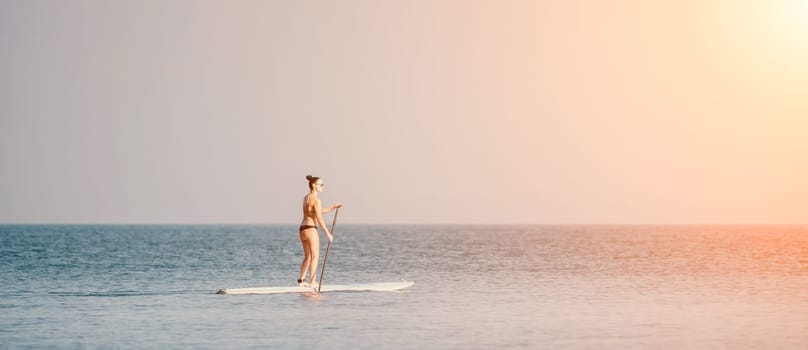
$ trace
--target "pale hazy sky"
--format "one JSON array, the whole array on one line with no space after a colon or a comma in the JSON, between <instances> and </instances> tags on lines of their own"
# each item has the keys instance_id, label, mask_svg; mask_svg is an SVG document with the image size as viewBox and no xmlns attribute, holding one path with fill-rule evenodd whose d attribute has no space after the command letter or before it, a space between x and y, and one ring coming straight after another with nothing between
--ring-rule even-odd
<instances>
[{"instance_id":1,"label":"pale hazy sky","mask_svg":"<svg viewBox=\"0 0 808 350\"><path fill-rule=\"evenodd\" d=\"M807 223L808 211L808 1L624 1L58 1L0 0L0 222L66 223L298 223L308 174L325 178L324 203L342 202L341 223Z\"/></svg>"}]
</instances>

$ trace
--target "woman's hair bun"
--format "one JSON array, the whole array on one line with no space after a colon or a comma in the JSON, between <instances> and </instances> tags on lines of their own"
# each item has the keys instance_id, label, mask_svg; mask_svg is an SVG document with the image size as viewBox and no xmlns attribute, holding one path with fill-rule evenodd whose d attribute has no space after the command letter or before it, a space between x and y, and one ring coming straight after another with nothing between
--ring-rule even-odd
<instances>
[{"instance_id":1,"label":"woman's hair bun","mask_svg":"<svg viewBox=\"0 0 808 350\"><path fill-rule=\"evenodd\" d=\"M308 185L310 189L314 189L314 187L315 183L321 178L310 175L307 175L306 178L308 181Z\"/></svg>"}]
</instances>

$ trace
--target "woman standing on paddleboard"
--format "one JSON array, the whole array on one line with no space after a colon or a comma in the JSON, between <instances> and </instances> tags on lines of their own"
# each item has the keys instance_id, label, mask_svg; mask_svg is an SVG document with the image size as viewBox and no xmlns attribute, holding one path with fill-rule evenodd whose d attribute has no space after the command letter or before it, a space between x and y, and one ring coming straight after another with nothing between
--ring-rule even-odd
<instances>
[{"instance_id":1,"label":"woman standing on paddleboard","mask_svg":"<svg viewBox=\"0 0 808 350\"><path fill-rule=\"evenodd\" d=\"M318 177L307 175L309 190L309 194L304 197L303 204L303 219L299 231L299 235L304 251L304 258L301 265L299 277L297 281L299 286L304 286L315 287L316 275L320 250L319 241L318 226L324 230L330 242L333 241L333 237L328 228L322 216L323 213L326 213L334 209L342 207L341 202L327 208L322 208L318 193L322 192L325 185L322 180ZM305 285L306 273L309 269L309 282Z\"/></svg>"}]
</instances>

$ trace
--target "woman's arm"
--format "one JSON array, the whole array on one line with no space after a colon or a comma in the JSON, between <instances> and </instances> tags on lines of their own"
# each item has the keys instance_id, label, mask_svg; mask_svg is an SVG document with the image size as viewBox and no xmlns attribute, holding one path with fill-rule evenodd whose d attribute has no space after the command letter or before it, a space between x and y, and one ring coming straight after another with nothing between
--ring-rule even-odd
<instances>
[{"instance_id":1,"label":"woman's arm","mask_svg":"<svg viewBox=\"0 0 808 350\"><path fill-rule=\"evenodd\" d=\"M327 213L337 208L341 208L342 204L340 203L336 203L338 204L333 205L330 207L323 209L322 208L322 213Z\"/></svg>"},{"instance_id":2,"label":"woman's arm","mask_svg":"<svg viewBox=\"0 0 808 350\"><path fill-rule=\"evenodd\" d=\"M323 211L321 207L321 203L319 199L317 199L315 207L315 216L318 223L320 227L322 227L329 239L329 241L333 241L333 237L330 232L329 229L322 216Z\"/></svg>"}]
</instances>

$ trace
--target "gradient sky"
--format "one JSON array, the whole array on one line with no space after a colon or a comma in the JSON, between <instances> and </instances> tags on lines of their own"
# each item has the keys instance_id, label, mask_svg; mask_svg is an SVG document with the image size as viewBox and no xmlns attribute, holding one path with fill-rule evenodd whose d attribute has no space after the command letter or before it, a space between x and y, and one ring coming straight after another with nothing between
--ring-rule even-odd
<instances>
[{"instance_id":1,"label":"gradient sky","mask_svg":"<svg viewBox=\"0 0 808 350\"><path fill-rule=\"evenodd\" d=\"M324 204L342 200L341 223L536 223L559 224L644 223L807 223L808 207L808 1L624 1L178 1L52 1L0 0L0 222L51 223L298 223L308 174L324 177Z\"/></svg>"}]
</instances>

